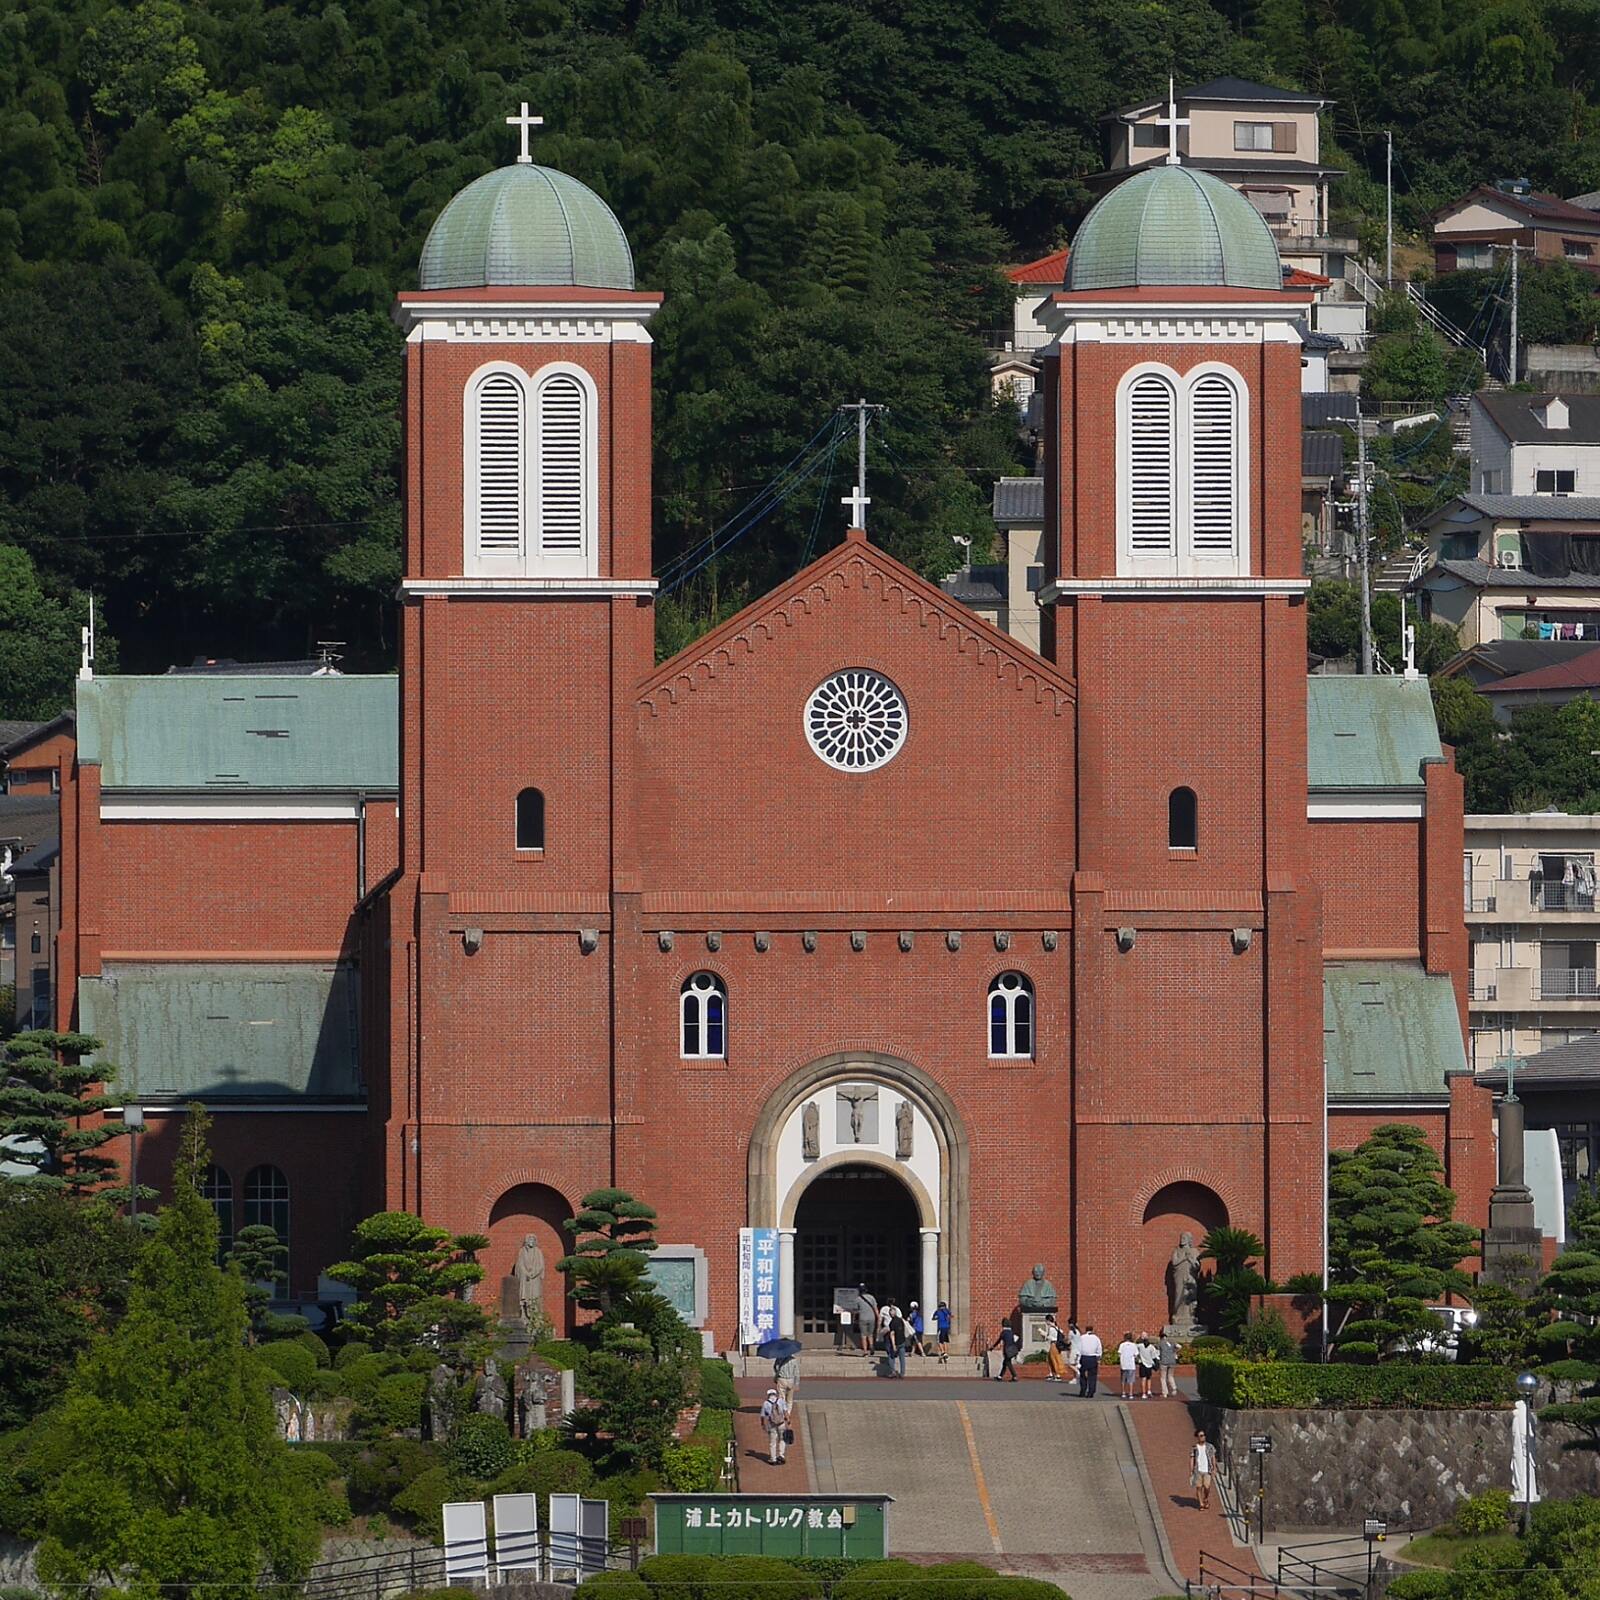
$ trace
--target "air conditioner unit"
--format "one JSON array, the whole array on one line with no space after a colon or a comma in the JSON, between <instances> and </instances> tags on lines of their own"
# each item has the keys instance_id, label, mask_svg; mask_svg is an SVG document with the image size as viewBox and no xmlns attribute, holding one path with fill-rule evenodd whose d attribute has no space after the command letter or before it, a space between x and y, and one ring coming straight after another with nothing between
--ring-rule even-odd
<instances>
[{"instance_id":1,"label":"air conditioner unit","mask_svg":"<svg viewBox=\"0 0 1600 1600\"><path fill-rule=\"evenodd\" d=\"M1513 547L1508 547L1500 552L1498 564L1505 570L1522 570L1521 551Z\"/></svg>"}]
</instances>

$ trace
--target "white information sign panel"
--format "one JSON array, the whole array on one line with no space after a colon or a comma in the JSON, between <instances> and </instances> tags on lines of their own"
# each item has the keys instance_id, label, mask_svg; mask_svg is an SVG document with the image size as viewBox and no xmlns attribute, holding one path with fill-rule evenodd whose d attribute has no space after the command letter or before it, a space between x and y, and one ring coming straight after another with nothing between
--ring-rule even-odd
<instances>
[{"instance_id":1,"label":"white information sign panel","mask_svg":"<svg viewBox=\"0 0 1600 1600\"><path fill-rule=\"evenodd\" d=\"M489 1573L488 1549L485 1505L480 1501L446 1503L443 1508L444 1549L447 1584L474 1579L486 1581Z\"/></svg>"},{"instance_id":2,"label":"white information sign panel","mask_svg":"<svg viewBox=\"0 0 1600 1600\"><path fill-rule=\"evenodd\" d=\"M493 1496L494 1544L495 1565L499 1571L532 1571L537 1578L540 1564L540 1553L536 1496L530 1493Z\"/></svg>"},{"instance_id":3,"label":"white information sign panel","mask_svg":"<svg viewBox=\"0 0 1600 1600\"><path fill-rule=\"evenodd\" d=\"M609 1540L609 1501L585 1498L580 1501L580 1543L579 1558L581 1574L585 1577L606 1571Z\"/></svg>"},{"instance_id":4,"label":"white information sign panel","mask_svg":"<svg viewBox=\"0 0 1600 1600\"><path fill-rule=\"evenodd\" d=\"M549 1580L554 1583L570 1583L579 1581L581 1561L581 1497L576 1494L553 1494L549 1495Z\"/></svg>"}]
</instances>

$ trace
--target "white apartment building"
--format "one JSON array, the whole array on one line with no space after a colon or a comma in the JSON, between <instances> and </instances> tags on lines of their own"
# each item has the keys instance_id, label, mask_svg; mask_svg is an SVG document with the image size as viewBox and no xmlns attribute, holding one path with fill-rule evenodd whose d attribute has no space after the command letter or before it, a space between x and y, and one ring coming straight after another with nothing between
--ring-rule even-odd
<instances>
[{"instance_id":1,"label":"white apartment building","mask_svg":"<svg viewBox=\"0 0 1600 1600\"><path fill-rule=\"evenodd\" d=\"M1600 986L1597 982L1597 941L1600 937L1596 868L1600 847L1600 816L1544 813L1467 816L1465 820L1464 899L1471 949L1469 1008L1472 1065L1482 1072L1509 1056L1525 1057L1600 1032Z\"/></svg>"}]
</instances>

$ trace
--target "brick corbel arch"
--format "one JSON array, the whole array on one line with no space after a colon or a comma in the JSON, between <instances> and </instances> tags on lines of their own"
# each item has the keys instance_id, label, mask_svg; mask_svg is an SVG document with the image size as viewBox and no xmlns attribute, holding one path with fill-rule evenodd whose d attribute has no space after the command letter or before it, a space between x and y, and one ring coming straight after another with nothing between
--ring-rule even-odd
<instances>
[{"instance_id":1,"label":"brick corbel arch","mask_svg":"<svg viewBox=\"0 0 1600 1600\"><path fill-rule=\"evenodd\" d=\"M954 1338L960 1339L970 1327L970 1149L963 1119L950 1095L923 1070L904 1060L875 1050L836 1052L795 1069L771 1091L754 1124L747 1151L747 1223L755 1228L780 1226L780 1204L790 1197L777 1195L777 1139L786 1119L806 1097L839 1082L866 1080L903 1092L920 1102L932 1123L941 1154L938 1214L943 1220L939 1243L940 1281L952 1312ZM928 1198L917 1185L908 1185L924 1220L931 1214ZM896 1172L904 1183L909 1174Z\"/></svg>"},{"instance_id":2,"label":"brick corbel arch","mask_svg":"<svg viewBox=\"0 0 1600 1600\"><path fill-rule=\"evenodd\" d=\"M1145 1208L1162 1189L1178 1183L1191 1183L1208 1190L1217 1197L1226 1212L1230 1225L1238 1226L1239 1208L1230 1186L1219 1182L1215 1169L1188 1164L1164 1168L1131 1192L1131 1204L1128 1214L1130 1225L1136 1229L1143 1225Z\"/></svg>"}]
</instances>

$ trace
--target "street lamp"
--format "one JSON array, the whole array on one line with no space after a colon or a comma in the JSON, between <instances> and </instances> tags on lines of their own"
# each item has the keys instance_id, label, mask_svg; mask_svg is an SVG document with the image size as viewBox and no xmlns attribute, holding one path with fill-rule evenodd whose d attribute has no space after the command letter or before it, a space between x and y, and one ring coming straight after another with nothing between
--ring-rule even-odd
<instances>
[{"instance_id":1,"label":"street lamp","mask_svg":"<svg viewBox=\"0 0 1600 1600\"><path fill-rule=\"evenodd\" d=\"M1533 1490L1532 1442L1534 1420L1532 1406L1532 1401L1539 1388L1539 1378L1531 1372L1523 1371L1515 1380L1516 1388L1526 1408L1523 1445L1524 1495L1522 1522L1522 1531L1526 1536L1531 1526L1531 1505Z\"/></svg>"},{"instance_id":2,"label":"street lamp","mask_svg":"<svg viewBox=\"0 0 1600 1600\"><path fill-rule=\"evenodd\" d=\"M138 1215L138 1154L139 1136L145 1125L145 1118L142 1106L124 1105L121 1110L121 1119L130 1134L130 1218L136 1220Z\"/></svg>"}]
</instances>

